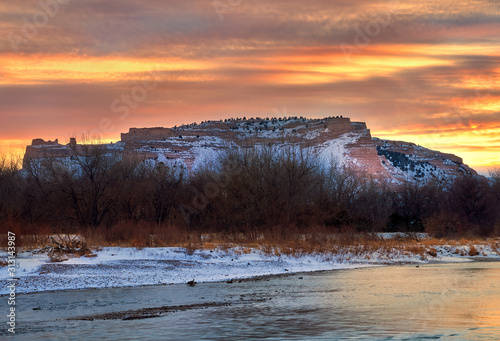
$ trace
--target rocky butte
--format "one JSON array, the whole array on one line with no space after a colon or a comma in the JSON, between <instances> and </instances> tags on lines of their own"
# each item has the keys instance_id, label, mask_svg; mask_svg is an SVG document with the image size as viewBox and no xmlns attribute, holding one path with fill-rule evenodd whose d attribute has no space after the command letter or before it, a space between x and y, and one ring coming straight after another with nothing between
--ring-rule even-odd
<instances>
[{"instance_id":1,"label":"rocky butte","mask_svg":"<svg viewBox=\"0 0 500 341\"><path fill-rule=\"evenodd\" d=\"M461 158L425 148L409 142L383 140L372 137L364 122L353 122L348 118L338 116L316 119L309 119L301 117L269 118L241 118L202 122L168 128L130 128L129 133L121 133L121 140L116 143L89 146L93 148L102 148L108 155L125 156L135 155L144 161L148 159L193 171L207 162L214 161L221 152L230 148L244 148L269 145L278 148L290 146L295 148L299 147L312 153L318 160L326 165L334 163L351 167L362 174L394 183L400 183L405 180L424 182L455 177L461 174L478 174L464 163ZM53 158L71 161L76 156L82 156L89 150L72 138L67 145L59 144L57 138L54 142L35 139L26 149L24 164L30 160L45 160Z\"/></svg>"}]
</instances>

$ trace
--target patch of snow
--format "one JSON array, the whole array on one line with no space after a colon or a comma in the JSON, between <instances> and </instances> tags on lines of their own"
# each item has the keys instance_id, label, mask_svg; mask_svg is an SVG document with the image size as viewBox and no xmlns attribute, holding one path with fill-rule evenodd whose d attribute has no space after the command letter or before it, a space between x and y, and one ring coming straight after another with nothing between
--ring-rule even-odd
<instances>
[{"instance_id":1,"label":"patch of snow","mask_svg":"<svg viewBox=\"0 0 500 341\"><path fill-rule=\"evenodd\" d=\"M386 232L382 233L376 233L377 237L384 239L406 238L417 238L421 240L430 238L428 234L429 233L415 233L395 232Z\"/></svg>"},{"instance_id":2,"label":"patch of snow","mask_svg":"<svg viewBox=\"0 0 500 341\"><path fill-rule=\"evenodd\" d=\"M97 257L91 258L83 257L70 259L60 263L52 263L46 254L34 254L30 252L23 252L18 255L16 275L19 279L16 288L16 292L33 292L40 291L129 286L182 283L192 280L199 282L221 281L265 275L324 270L344 269L398 263L459 262L470 261L468 246L445 246L436 247L436 258L429 255L416 255L400 250L382 250L371 252L361 252L347 248L335 254L314 254L295 256L268 254L259 249L235 247L229 249L197 250L189 254L186 249L173 247L134 249L136 248L107 247L96 252ZM476 245L476 249L481 253L476 257L486 257L491 259L500 260L500 255L488 245ZM0 294L7 294L8 267L1 267L0 272ZM5 257L6 253L2 252L1 257Z\"/></svg>"},{"instance_id":3,"label":"patch of snow","mask_svg":"<svg viewBox=\"0 0 500 341\"><path fill-rule=\"evenodd\" d=\"M308 139L306 140L311 140L315 139L321 135L321 133L325 133L329 131L328 130L327 128L325 129L316 129L308 131L304 134L303 133L303 138Z\"/></svg>"},{"instance_id":4,"label":"patch of snow","mask_svg":"<svg viewBox=\"0 0 500 341\"><path fill-rule=\"evenodd\" d=\"M164 155L160 153L159 152L157 161L160 163L162 163L167 164L168 162L168 160L165 155Z\"/></svg>"},{"instance_id":5,"label":"patch of snow","mask_svg":"<svg viewBox=\"0 0 500 341\"><path fill-rule=\"evenodd\" d=\"M325 165L329 165L333 162L340 162L343 164L354 161L354 159L349 156L349 152L347 148L347 144L353 144L357 142L360 136L361 135L350 133L346 133L335 139L330 140L319 146L319 150L318 157ZM312 148L318 148L317 146Z\"/></svg>"},{"instance_id":6,"label":"patch of snow","mask_svg":"<svg viewBox=\"0 0 500 341\"><path fill-rule=\"evenodd\" d=\"M209 165L217 160L220 154L220 150L208 147L195 147L191 149L191 152L194 152L196 155L194 162L193 162L191 170L195 171L200 167Z\"/></svg>"}]
</instances>

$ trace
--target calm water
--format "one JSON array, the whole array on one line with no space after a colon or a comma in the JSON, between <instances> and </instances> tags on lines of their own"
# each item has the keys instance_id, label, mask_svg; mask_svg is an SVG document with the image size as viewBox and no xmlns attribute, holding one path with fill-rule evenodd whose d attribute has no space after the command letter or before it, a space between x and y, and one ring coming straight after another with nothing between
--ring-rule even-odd
<instances>
[{"instance_id":1,"label":"calm water","mask_svg":"<svg viewBox=\"0 0 500 341\"><path fill-rule=\"evenodd\" d=\"M10 339L29 340L238 340L256 339L277 340L335 340L339 339L402 340L448 339L453 340L500 340L500 262L477 263L409 266L396 266L334 271L299 275L238 283L216 283L198 284L193 287L183 285L93 290L19 295L17 302L19 311L17 335ZM214 303L225 303L229 305L170 312L161 317L135 320L97 320L91 321L65 320L70 317L153 307ZM2 340L9 339L4 326L0 332Z\"/></svg>"}]
</instances>

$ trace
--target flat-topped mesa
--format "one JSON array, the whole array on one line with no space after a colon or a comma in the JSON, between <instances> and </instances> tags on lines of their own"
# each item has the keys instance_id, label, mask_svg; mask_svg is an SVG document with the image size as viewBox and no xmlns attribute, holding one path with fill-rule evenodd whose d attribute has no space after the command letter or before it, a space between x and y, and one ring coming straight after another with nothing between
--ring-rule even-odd
<instances>
[{"instance_id":1,"label":"flat-topped mesa","mask_svg":"<svg viewBox=\"0 0 500 341\"><path fill-rule=\"evenodd\" d=\"M362 158L362 171L377 175L386 172L380 161L376 150L371 138L370 131L364 122L351 122L350 118L340 116L312 119L302 117L293 116L282 118L270 117L262 118L235 118L215 121L211 120L166 128L131 128L128 133L122 134L121 142L124 146L124 152L128 153L132 152L144 159L166 160L184 163L190 171L205 159L207 152L213 156L226 148L266 145L283 146L287 144L292 144L318 152L326 148L332 149L330 155L323 154L322 158L332 158L333 154L344 163L354 162L358 158ZM332 141L340 142L338 147L333 146Z\"/></svg>"},{"instance_id":2,"label":"flat-topped mesa","mask_svg":"<svg viewBox=\"0 0 500 341\"><path fill-rule=\"evenodd\" d=\"M364 122L352 122L349 118L340 116L311 119L297 116L280 118L272 117L237 118L188 124L169 128L160 127L146 128L130 128L129 132L121 134L121 141L115 144L95 145L79 145L73 137L67 145L35 138L31 145L27 146L25 160L51 157L71 159L75 156L88 154L89 148L103 148L108 155L128 156L183 167L190 171L194 171L208 162L212 162L225 150L232 148L246 148L254 146L274 146L278 148L289 146L299 147L313 154L318 160L326 165L339 162L350 167L362 174L397 184L410 179L417 181L427 181L466 174L478 174L463 163L462 159L454 155L441 153L407 142L380 140L372 137L370 131Z\"/></svg>"}]
</instances>

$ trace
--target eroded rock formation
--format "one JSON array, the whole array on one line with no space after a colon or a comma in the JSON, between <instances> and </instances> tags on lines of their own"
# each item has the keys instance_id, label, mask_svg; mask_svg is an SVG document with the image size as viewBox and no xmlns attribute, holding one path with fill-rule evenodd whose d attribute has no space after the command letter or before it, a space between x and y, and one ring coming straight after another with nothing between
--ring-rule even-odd
<instances>
[{"instance_id":1,"label":"eroded rock formation","mask_svg":"<svg viewBox=\"0 0 500 341\"><path fill-rule=\"evenodd\" d=\"M335 162L349 166L366 175L396 183L409 179L417 181L425 181L476 172L462 163L462 159L454 155L437 152L411 143L376 139L371 137L370 131L363 122L351 122L350 118L338 117L331 117L319 119L308 119L300 117L287 118L250 118L210 121L170 128L130 128L129 133L121 133L121 141L101 146L109 154L132 155L187 168L190 172L206 162L213 161L221 151L231 148L243 148L261 145L270 145L280 147L291 146L304 148L311 152L325 164ZM32 145L27 146L25 160L49 158L69 158L83 153L82 147L73 138L68 145L59 144L57 140L46 142L40 139L34 139Z\"/></svg>"}]
</instances>

